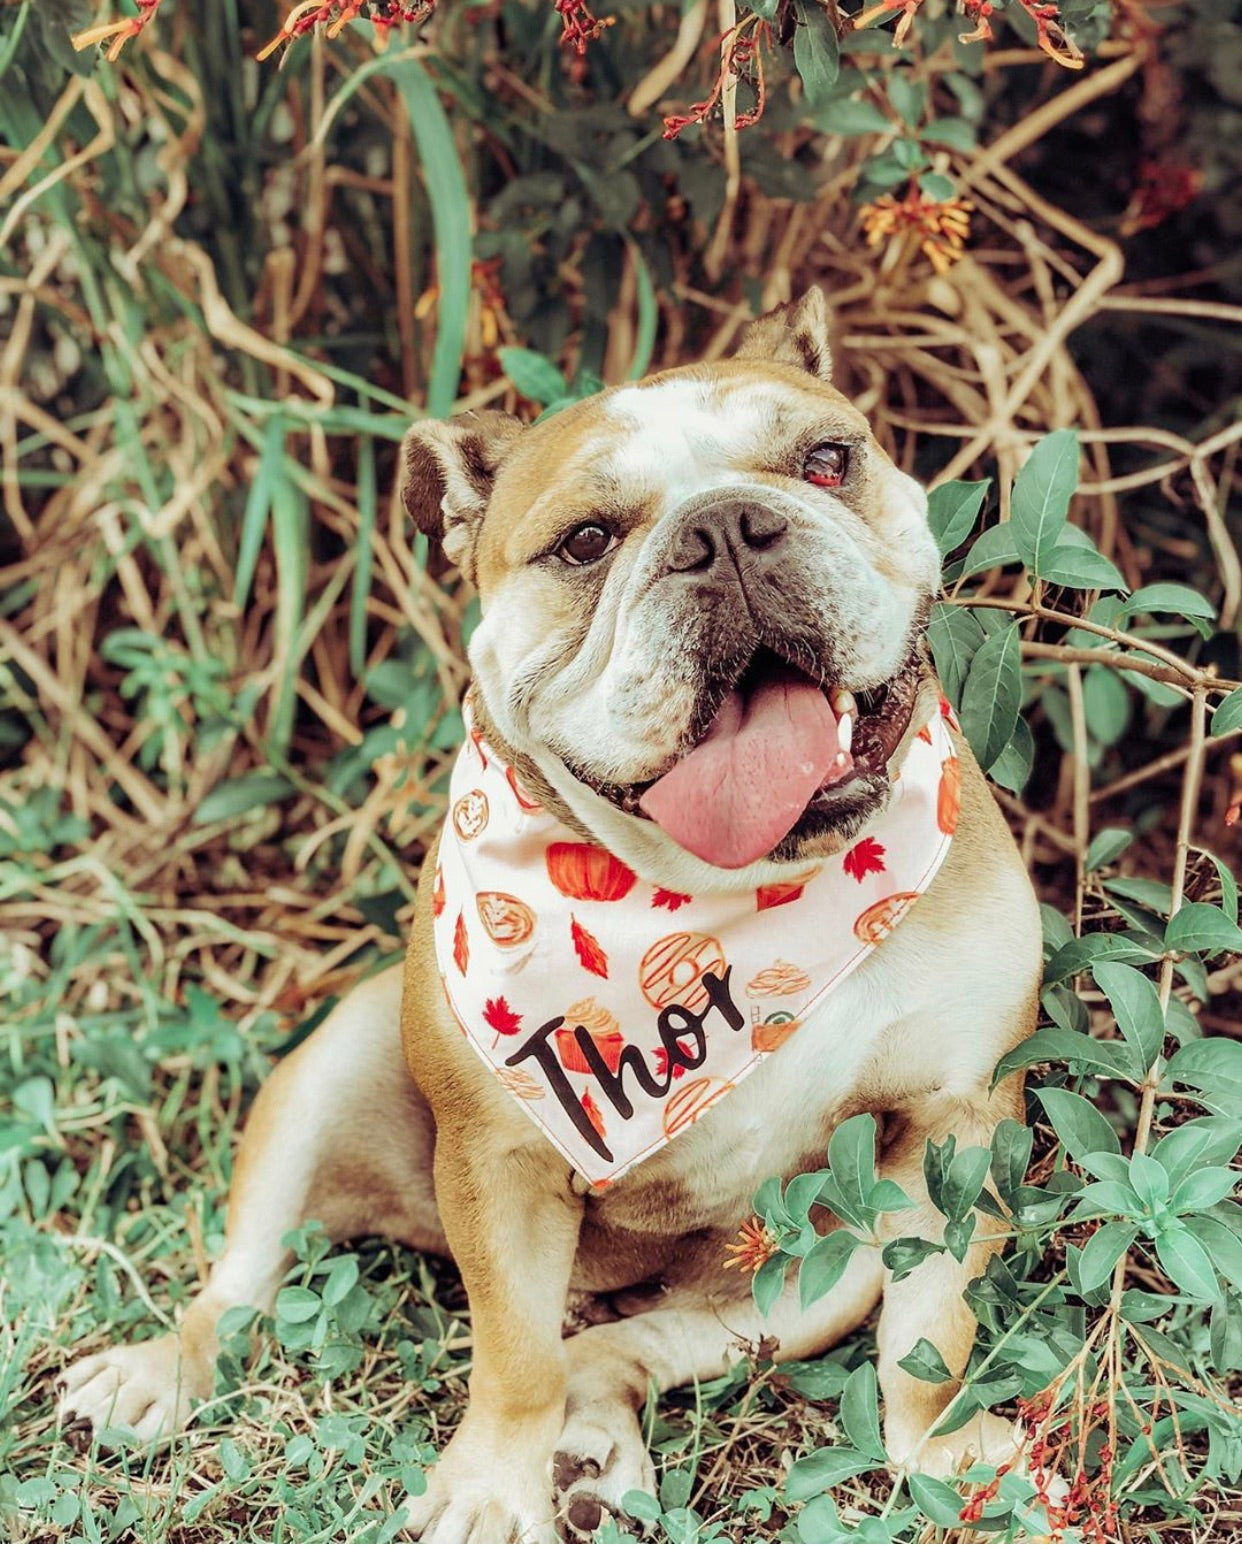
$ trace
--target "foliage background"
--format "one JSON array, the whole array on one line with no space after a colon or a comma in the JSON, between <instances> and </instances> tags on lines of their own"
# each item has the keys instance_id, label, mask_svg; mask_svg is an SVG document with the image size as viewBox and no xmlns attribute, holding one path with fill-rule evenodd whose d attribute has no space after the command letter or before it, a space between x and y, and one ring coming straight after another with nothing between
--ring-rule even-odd
<instances>
[{"instance_id":1,"label":"foliage background","mask_svg":"<svg viewBox=\"0 0 1242 1549\"><path fill-rule=\"evenodd\" d=\"M815 8L621 4L584 54L558 48L563 16L538 0L447 1L378 54L366 20L256 62L285 16L273 3L165 4L112 65L68 40L96 17L86 0L8 0L0 9L0 448L0 995L0 1515L13 1538L115 1541L385 1538L392 1507L457 1421L469 1349L452 1271L375 1244L335 1254L305 1234L293 1283L333 1291L313 1329L277 1322L252 1354L236 1330L213 1418L158 1457L88 1448L55 1426L53 1383L68 1350L157 1331L190 1296L220 1238L232 1142L254 1085L360 973L397 956L424 842L439 822L475 605L405 526L391 497L394 446L412 416L489 403L525 410L657 366L726 353L748 316L820 280L837 308L841 380L902 466L930 481L994 479L981 521L1009 521L1012 480L1038 436L1076 425L1084 454L1071 518L1131 589L1177 581L1211 603L1134 611L1013 564L967 575L968 531L949 534L947 592L967 654L1008 617L1029 748L1013 720L998 791L1048 909L1050 952L1091 939L1045 1000L1049 1023L1116 1040L1108 999L1085 970L1122 936L1165 994L1171 1054L1203 1037L1226 1041L1198 1088L1046 1053L1036 1083L1084 1091L1130 1152L1207 1113L1238 1119L1239 964L1229 878L1242 711L1212 684L1239 679L1237 534L1239 24L1230 5L1067 4L1063 19L1090 57L1077 74L1048 59L1021 4L996 11L992 43L959 44L964 21L926 0L898 50L884 27L843 36ZM1103 1293L1079 1295L1070 1271L1092 1228L1056 1217L1012 1256L1015 1308L1044 1307L1033 1328L1070 1362L1102 1330L1059 1404L1093 1491L1110 1472L1090 1410L1094 1380L1128 1451L1113 1483L1132 1539L1236 1537L1242 1316L1235 1287L1197 1295L1140 1243L1118 1288L1164 1297L1136 1335ZM660 1537L812 1538L834 1524L865 1542L946 1530L863 1458L830 1492L792 1488L790 1466L837 1439L873 1348L867 1330L821 1362L783 1369L756 1351L728 1379L649 1411L652 1443L663 1462ZM764 118L737 134L752 88L670 141L661 119L710 94L719 35L771 21ZM863 208L906 199L912 180L929 203L972 202L966 256L936 266L921 240ZM1036 1101L1034 1180L1084 1179ZM1206 938L1164 937L1182 899L1219 909ZM1119 1374L1153 1425L1150 1443L1119 1393Z\"/></svg>"}]
</instances>

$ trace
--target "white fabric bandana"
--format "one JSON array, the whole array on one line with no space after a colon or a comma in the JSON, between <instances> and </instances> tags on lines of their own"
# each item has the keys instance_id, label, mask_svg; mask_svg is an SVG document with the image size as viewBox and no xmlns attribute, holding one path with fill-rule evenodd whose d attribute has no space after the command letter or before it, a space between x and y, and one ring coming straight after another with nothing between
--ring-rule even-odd
<instances>
[{"instance_id":1,"label":"white fabric bandana","mask_svg":"<svg viewBox=\"0 0 1242 1549\"><path fill-rule=\"evenodd\" d=\"M854 846L786 881L734 893L688 897L645 882L604 848L583 841L525 794L513 772L472 728L455 765L433 889L435 952L446 1000L469 1044L535 1124L594 1188L613 1181L675 1137L791 1036L840 982L883 941L930 883L946 856L959 813L959 767L942 708L911 742L886 811Z\"/></svg>"}]
</instances>

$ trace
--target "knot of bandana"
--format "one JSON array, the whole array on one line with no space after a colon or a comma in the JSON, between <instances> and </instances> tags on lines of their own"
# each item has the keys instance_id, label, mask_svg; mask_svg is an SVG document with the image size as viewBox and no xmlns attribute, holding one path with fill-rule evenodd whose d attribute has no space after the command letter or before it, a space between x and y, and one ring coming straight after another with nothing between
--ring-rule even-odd
<instances>
[{"instance_id":1,"label":"knot of bandana","mask_svg":"<svg viewBox=\"0 0 1242 1549\"><path fill-rule=\"evenodd\" d=\"M884 814L846 851L770 885L694 898L645 881L607 850L583 841L530 797L518 779L472 727L456 762L433 887L435 953L446 1001L463 1035L502 1086L576 1170L598 1188L614 1180L677 1136L799 1031L829 995L898 925L936 874L950 846L959 807L959 767L942 707L912 741Z\"/></svg>"}]
</instances>

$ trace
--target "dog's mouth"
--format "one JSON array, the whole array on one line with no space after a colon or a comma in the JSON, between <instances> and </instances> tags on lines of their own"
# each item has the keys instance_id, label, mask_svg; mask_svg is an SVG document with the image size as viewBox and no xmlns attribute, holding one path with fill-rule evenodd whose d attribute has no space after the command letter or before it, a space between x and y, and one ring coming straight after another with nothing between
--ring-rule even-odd
<instances>
[{"instance_id":1,"label":"dog's mouth","mask_svg":"<svg viewBox=\"0 0 1242 1549\"><path fill-rule=\"evenodd\" d=\"M761 645L747 660L717 677L704 697L702 713L685 749L659 778L627 786L589 784L615 806L654 821L684 849L715 866L736 870L771 854L811 810L826 819L835 805L849 806L851 790L880 778L909 724L923 672L923 656L917 643L898 672L882 684L861 690L818 679L776 648Z\"/></svg>"}]
</instances>

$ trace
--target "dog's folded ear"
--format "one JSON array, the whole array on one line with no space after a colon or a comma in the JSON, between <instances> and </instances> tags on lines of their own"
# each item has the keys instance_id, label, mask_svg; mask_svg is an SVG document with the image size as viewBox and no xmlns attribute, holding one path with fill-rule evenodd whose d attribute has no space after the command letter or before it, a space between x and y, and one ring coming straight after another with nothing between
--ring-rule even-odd
<instances>
[{"instance_id":1,"label":"dog's folded ear","mask_svg":"<svg viewBox=\"0 0 1242 1549\"><path fill-rule=\"evenodd\" d=\"M469 579L473 577L473 556L478 530L489 502L498 469L524 428L514 416L493 410L477 410L446 420L418 422L407 432L401 447L400 489L403 505L417 527L441 543L445 553Z\"/></svg>"},{"instance_id":2,"label":"dog's folded ear","mask_svg":"<svg viewBox=\"0 0 1242 1549\"><path fill-rule=\"evenodd\" d=\"M799 300L777 307L748 326L735 353L736 359L758 359L792 365L810 372L824 381L831 381L832 361L830 345L831 315L828 303L821 288L813 285Z\"/></svg>"}]
</instances>

